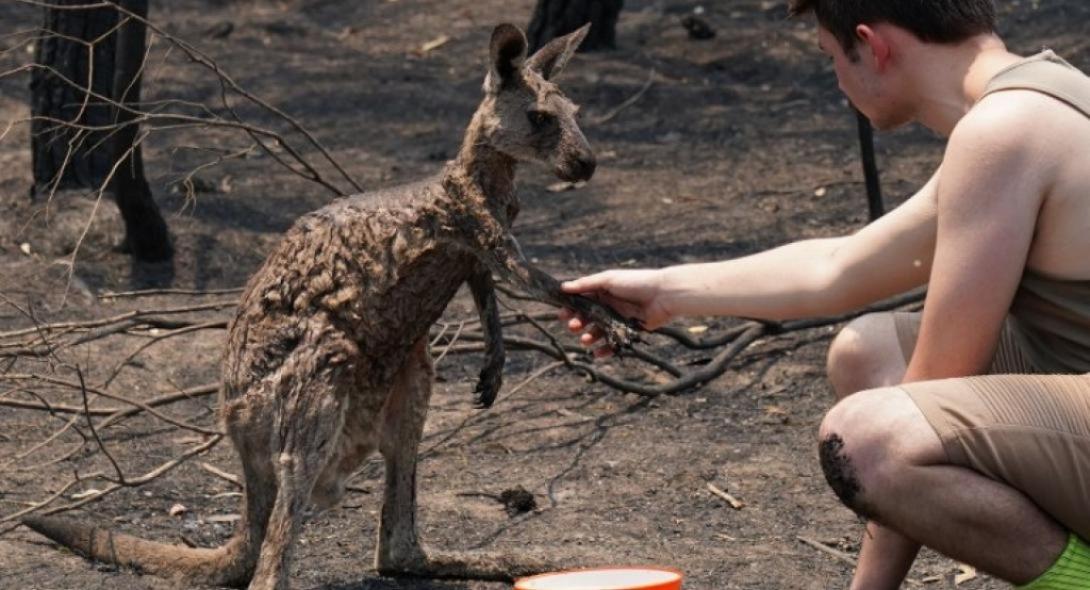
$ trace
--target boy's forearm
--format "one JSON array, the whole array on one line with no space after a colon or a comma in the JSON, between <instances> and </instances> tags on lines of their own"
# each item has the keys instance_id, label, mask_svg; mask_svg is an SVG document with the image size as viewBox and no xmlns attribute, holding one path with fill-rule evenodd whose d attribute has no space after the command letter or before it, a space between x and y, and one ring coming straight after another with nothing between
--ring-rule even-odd
<instances>
[{"instance_id":1,"label":"boy's forearm","mask_svg":"<svg viewBox=\"0 0 1090 590\"><path fill-rule=\"evenodd\" d=\"M675 316L694 316L719 315L774 320L792 319L837 313L843 311L847 303L838 291L846 281L840 281L834 255L839 238L829 238L797 242L746 257L720 262L684 265L663 269L661 284L663 305Z\"/></svg>"}]
</instances>

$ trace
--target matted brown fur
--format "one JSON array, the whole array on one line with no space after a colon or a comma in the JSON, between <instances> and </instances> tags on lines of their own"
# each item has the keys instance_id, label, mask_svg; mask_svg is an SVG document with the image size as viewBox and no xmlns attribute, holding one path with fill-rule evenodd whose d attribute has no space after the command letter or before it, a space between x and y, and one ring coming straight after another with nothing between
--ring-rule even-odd
<instances>
[{"instance_id":1,"label":"matted brown fur","mask_svg":"<svg viewBox=\"0 0 1090 590\"><path fill-rule=\"evenodd\" d=\"M386 460L386 482L375 564L379 572L444 577L502 579L539 570L546 564L484 554L426 554L417 538L415 494L417 451L431 393L433 373L426 335L462 283L470 283L486 334L488 357L477 388L477 404L489 407L501 385L504 354L492 280L495 273L544 301L574 307L607 327L615 345L631 338L628 325L588 300L563 296L556 281L527 263L508 230L519 209L514 180L517 161L544 161L564 180L589 180L595 169L594 155L575 120L577 109L550 80L565 65L587 32L585 28L551 43L527 60L524 33L510 24L494 30L484 98L468 128L459 154L437 177L411 185L349 197L299 219L248 284L229 332L223 368L222 421L239 454L245 477L245 508L233 539L218 549L198 549L160 544L52 518L27 518L27 526L92 558L194 583L286 589L293 543L309 510L333 507L342 499L346 478L376 449Z\"/></svg>"}]
</instances>

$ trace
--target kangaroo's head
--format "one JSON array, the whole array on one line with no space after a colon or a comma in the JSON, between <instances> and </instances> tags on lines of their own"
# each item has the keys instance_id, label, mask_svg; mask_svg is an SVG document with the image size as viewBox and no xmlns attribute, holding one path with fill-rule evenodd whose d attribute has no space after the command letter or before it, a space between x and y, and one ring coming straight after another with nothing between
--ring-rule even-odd
<instances>
[{"instance_id":1,"label":"kangaroo's head","mask_svg":"<svg viewBox=\"0 0 1090 590\"><path fill-rule=\"evenodd\" d=\"M553 40L527 59L527 38L517 26L502 23L493 30L490 46L490 68L484 84L485 97L477 113L478 133L477 141L517 160L541 162L551 166L558 177L568 181L590 180L596 166L595 155L575 120L579 109L552 81L567 63L587 34L589 25L570 34Z\"/></svg>"}]
</instances>

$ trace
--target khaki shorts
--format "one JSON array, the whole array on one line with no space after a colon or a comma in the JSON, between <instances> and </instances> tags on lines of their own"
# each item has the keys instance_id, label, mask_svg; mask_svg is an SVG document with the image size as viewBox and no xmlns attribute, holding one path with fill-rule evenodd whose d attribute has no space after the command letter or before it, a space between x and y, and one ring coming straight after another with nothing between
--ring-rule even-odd
<instances>
[{"instance_id":1,"label":"khaki shorts","mask_svg":"<svg viewBox=\"0 0 1090 590\"><path fill-rule=\"evenodd\" d=\"M1039 375L1018 348L1008 321L988 375L984 376L913 383L902 385L940 437L950 463L969 468L1019 490L1064 526L1084 539L1090 539L1090 375ZM901 346L907 361L914 347L919 328L920 313L894 313L894 320Z\"/></svg>"}]
</instances>

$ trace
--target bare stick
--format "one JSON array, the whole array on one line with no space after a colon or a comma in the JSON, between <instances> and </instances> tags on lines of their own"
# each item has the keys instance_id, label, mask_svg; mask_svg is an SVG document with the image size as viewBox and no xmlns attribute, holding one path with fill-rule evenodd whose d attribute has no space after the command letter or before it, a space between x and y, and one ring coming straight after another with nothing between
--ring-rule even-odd
<instances>
[{"instance_id":1,"label":"bare stick","mask_svg":"<svg viewBox=\"0 0 1090 590\"><path fill-rule=\"evenodd\" d=\"M216 394L221 388L221 384L215 383L195 387L168 394L148 400L145 404L150 407L157 407L174 403L179 401L196 399ZM143 409L138 408L120 409L112 413L100 424L99 428L105 428L124 418L140 413Z\"/></svg>"},{"instance_id":2,"label":"bare stick","mask_svg":"<svg viewBox=\"0 0 1090 590\"><path fill-rule=\"evenodd\" d=\"M4 339L36 333L43 331L50 331L71 328L87 329L104 326L130 319L147 318L151 316L172 315L222 309L236 306L238 301L220 301L206 304L141 311L132 311L106 318L76 322L63 322L41 325L23 329L0 333L0 339Z\"/></svg>"},{"instance_id":3,"label":"bare stick","mask_svg":"<svg viewBox=\"0 0 1090 590\"><path fill-rule=\"evenodd\" d=\"M62 486L59 490L40 502L36 503L25 509L15 513L0 517L0 523L13 521L51 504L64 495L69 490L76 485L82 483L83 479L75 479ZM103 475L100 471L91 475L92 478Z\"/></svg>"},{"instance_id":4,"label":"bare stick","mask_svg":"<svg viewBox=\"0 0 1090 590\"><path fill-rule=\"evenodd\" d=\"M206 462L202 462L198 464L201 469L219 478L229 482L241 488L243 484L242 480L238 476L220 469Z\"/></svg>"},{"instance_id":5,"label":"bare stick","mask_svg":"<svg viewBox=\"0 0 1090 590\"><path fill-rule=\"evenodd\" d=\"M742 509L745 505L745 504L727 492L719 488L709 481L707 484L707 489L714 495L726 501L733 509L738 510Z\"/></svg>"},{"instance_id":6,"label":"bare stick","mask_svg":"<svg viewBox=\"0 0 1090 590\"><path fill-rule=\"evenodd\" d=\"M240 477L232 473L225 471L205 462L202 462L197 465L203 470L223 480L231 483L240 488L244 488L244 483ZM371 490L358 486L353 486L349 485L344 488L345 490L360 493L370 493Z\"/></svg>"},{"instance_id":7,"label":"bare stick","mask_svg":"<svg viewBox=\"0 0 1090 590\"><path fill-rule=\"evenodd\" d=\"M38 395L33 395L39 402L31 402L9 399L0 399L0 406L43 411L59 414L82 414L87 413L93 416L107 416L106 420L99 427L104 428L122 418L134 415L143 411L143 407L122 408L112 407L83 409L83 407L58 404L50 404ZM153 398L143 404L149 407L157 407L174 403L182 400L195 399L215 394L220 388L220 384L208 384ZM22 390L23 393L32 394L30 391ZM0 375L0 379L4 379L5 375Z\"/></svg>"},{"instance_id":8,"label":"bare stick","mask_svg":"<svg viewBox=\"0 0 1090 590\"><path fill-rule=\"evenodd\" d=\"M848 564L852 565L853 567L857 565L857 559L851 555L827 546L824 544L804 536L795 537L801 542L823 553Z\"/></svg>"},{"instance_id":9,"label":"bare stick","mask_svg":"<svg viewBox=\"0 0 1090 590\"><path fill-rule=\"evenodd\" d=\"M649 72L647 81L644 84L633 96L626 100L616 107L605 114L592 120L592 124L599 125L608 122L618 115L622 111L635 103L649 90L653 83L656 72L653 67Z\"/></svg>"},{"instance_id":10,"label":"bare stick","mask_svg":"<svg viewBox=\"0 0 1090 590\"><path fill-rule=\"evenodd\" d=\"M225 321L213 321L182 328L154 336L152 339L144 343L118 363L107 379L103 383L103 387L108 387L127 365L140 354L152 346L167 339L186 334L198 331L210 329L225 329L228 323Z\"/></svg>"},{"instance_id":11,"label":"bare stick","mask_svg":"<svg viewBox=\"0 0 1090 590\"><path fill-rule=\"evenodd\" d=\"M75 509L100 499L124 487L139 487L157 479L193 457L207 452L222 440L223 435L219 434L212 437L206 442L191 449L178 457L164 463L141 476L128 479L128 486L123 486L117 483L112 483L102 490L98 490L75 502L39 512L44 516ZM100 479L105 478L102 472L96 474L95 478ZM8 517L0 518L0 522L4 522Z\"/></svg>"},{"instance_id":12,"label":"bare stick","mask_svg":"<svg viewBox=\"0 0 1090 590\"><path fill-rule=\"evenodd\" d=\"M103 397L128 404L144 411L169 424L191 431L209 435L220 435L219 431L205 428L172 418L157 411L152 407L145 403L101 389L89 387L45 375L33 374L4 374L0 379L39 381L78 390L85 389L90 392Z\"/></svg>"},{"instance_id":13,"label":"bare stick","mask_svg":"<svg viewBox=\"0 0 1090 590\"><path fill-rule=\"evenodd\" d=\"M456 344L465 326L465 322L461 322L445 348L444 348L442 352L433 362L433 367L438 367L440 363L445 357L452 346Z\"/></svg>"},{"instance_id":14,"label":"bare stick","mask_svg":"<svg viewBox=\"0 0 1090 590\"><path fill-rule=\"evenodd\" d=\"M81 395L83 402L83 406L88 427L93 437L99 448L109 461L114 468L117 478L114 482L122 485L128 485L125 480L124 473L99 436L95 428L93 420L89 413L88 398L86 385L82 371L77 364L77 374L79 379Z\"/></svg>"},{"instance_id":15,"label":"bare stick","mask_svg":"<svg viewBox=\"0 0 1090 590\"><path fill-rule=\"evenodd\" d=\"M0 471L4 470L8 467L29 456L48 445L71 428L81 417L77 415L70 418L63 427L57 430L47 438L39 442L27 450L14 456L8 461L0 465Z\"/></svg>"},{"instance_id":16,"label":"bare stick","mask_svg":"<svg viewBox=\"0 0 1090 590\"><path fill-rule=\"evenodd\" d=\"M817 550L838 560L851 565L854 567L857 565L857 560L854 556L832 548L824 544L810 538L802 536L795 537L801 542ZM906 578L905 582L913 586L922 586L923 583L913 578Z\"/></svg>"},{"instance_id":17,"label":"bare stick","mask_svg":"<svg viewBox=\"0 0 1090 590\"><path fill-rule=\"evenodd\" d=\"M207 290L178 289L153 289L132 291L112 292L107 291L97 296L101 300L111 300L115 299L145 297L165 295L213 296L218 295L240 294L243 290L242 288L217 289Z\"/></svg>"}]
</instances>

